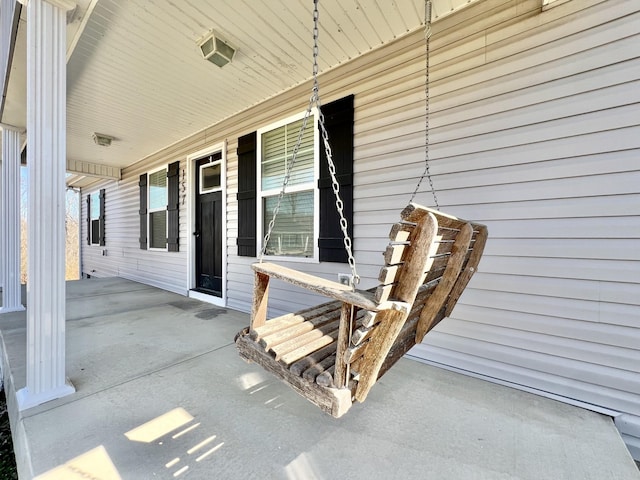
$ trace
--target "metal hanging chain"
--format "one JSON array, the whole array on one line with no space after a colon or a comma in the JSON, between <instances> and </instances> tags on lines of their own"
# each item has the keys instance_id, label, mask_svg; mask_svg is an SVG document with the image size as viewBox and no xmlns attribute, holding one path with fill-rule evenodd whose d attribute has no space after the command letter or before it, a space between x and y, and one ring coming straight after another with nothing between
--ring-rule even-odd
<instances>
[{"instance_id":1,"label":"metal hanging chain","mask_svg":"<svg viewBox=\"0 0 640 480\"><path fill-rule=\"evenodd\" d=\"M430 97L429 92L429 77L430 63L429 61L431 28L431 13L432 7L431 0L425 0L425 30L424 34L425 38L425 123L425 165L423 173L420 177L409 202L413 202L425 177L428 179L434 202L436 209L440 209L436 193L430 171L429 160L429 132L430 128L429 123L429 101Z\"/></svg>"},{"instance_id":2,"label":"metal hanging chain","mask_svg":"<svg viewBox=\"0 0 640 480\"><path fill-rule=\"evenodd\" d=\"M305 130L314 105L316 106L318 113L318 120L327 159L329 172L332 182L332 189L336 200L335 205L340 217L340 225L344 239L344 245L351 271L351 286L353 290L361 279L357 272L354 255L352 249L352 241L348 233L348 223L343 213L344 205L340 195L340 187L336 177L336 170L328 137L324 122L324 116L321 110L321 103L319 93L318 71L319 73L318 60L319 49L318 45L319 29L319 21L318 0L314 0L313 18L314 22L313 33L313 80L312 93L292 155L291 161L287 167L281 191L264 239L259 261L262 263L266 250L267 244L271 236L286 188L289 181L291 172L295 163L302 139Z\"/></svg>"}]
</instances>

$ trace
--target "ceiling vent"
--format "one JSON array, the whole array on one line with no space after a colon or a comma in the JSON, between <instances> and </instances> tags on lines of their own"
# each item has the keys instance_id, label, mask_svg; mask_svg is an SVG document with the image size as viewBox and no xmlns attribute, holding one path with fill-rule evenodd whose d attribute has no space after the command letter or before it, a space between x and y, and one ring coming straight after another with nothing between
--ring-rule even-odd
<instances>
[{"instance_id":1,"label":"ceiling vent","mask_svg":"<svg viewBox=\"0 0 640 480\"><path fill-rule=\"evenodd\" d=\"M208 33L200 40L198 41L198 45L204 58L219 67L222 67L231 62L236 52L236 50L227 43L218 37L213 30Z\"/></svg>"}]
</instances>

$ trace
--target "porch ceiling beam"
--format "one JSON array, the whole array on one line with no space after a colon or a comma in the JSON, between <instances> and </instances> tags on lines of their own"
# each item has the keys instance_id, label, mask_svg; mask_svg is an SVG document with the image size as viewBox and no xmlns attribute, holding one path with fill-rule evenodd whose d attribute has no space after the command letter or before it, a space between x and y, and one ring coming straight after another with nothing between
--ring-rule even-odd
<instances>
[{"instance_id":1,"label":"porch ceiling beam","mask_svg":"<svg viewBox=\"0 0 640 480\"><path fill-rule=\"evenodd\" d=\"M0 105L0 119L2 119L2 115L7 92L8 84L16 38L21 9L15 1L11 0L1 0L0 5L0 80L2 81Z\"/></svg>"},{"instance_id":2,"label":"porch ceiling beam","mask_svg":"<svg viewBox=\"0 0 640 480\"><path fill-rule=\"evenodd\" d=\"M97 164L79 160L73 160L67 159L66 164L66 171L73 174L108 179L117 180L121 179L121 168L101 164Z\"/></svg>"},{"instance_id":3,"label":"porch ceiling beam","mask_svg":"<svg viewBox=\"0 0 640 480\"><path fill-rule=\"evenodd\" d=\"M81 21L74 34L71 42L67 48L66 57L67 63L68 63L80 39L95 8L97 4L98 0L91 0L90 4L87 6L86 11L79 11L80 7L77 5L72 12L68 13L68 16L71 15L78 17L81 15Z\"/></svg>"}]
</instances>

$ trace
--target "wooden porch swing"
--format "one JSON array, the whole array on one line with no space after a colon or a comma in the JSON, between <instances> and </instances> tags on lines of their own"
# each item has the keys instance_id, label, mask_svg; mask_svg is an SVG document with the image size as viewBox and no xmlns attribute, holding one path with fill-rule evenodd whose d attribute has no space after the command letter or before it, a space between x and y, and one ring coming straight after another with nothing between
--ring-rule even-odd
<instances>
[{"instance_id":1,"label":"wooden porch swing","mask_svg":"<svg viewBox=\"0 0 640 480\"><path fill-rule=\"evenodd\" d=\"M318 0L314 0L314 81L313 92L273 216L264 240L259 263L252 265L255 274L254 295L250 325L236 335L236 344L240 354L245 360L257 363L283 380L301 395L334 417L339 417L349 410L354 400L363 402L376 381L445 317L449 315L478 266L487 237L487 228L412 202L425 175L429 179L436 206L437 202L428 166L428 149L425 156L425 171L420 179L409 204L400 214L399 221L391 227L389 245L384 253L384 264L380 271L378 287L367 290L355 289L359 280L344 217L327 135L320 110L317 77ZM314 103L318 106L319 124L323 138L347 252L352 273L350 285L344 285L278 265L262 261L296 155L305 125ZM267 320L269 284L271 277L334 299L321 305ZM428 40L430 12L427 0L425 25Z\"/></svg>"}]
</instances>

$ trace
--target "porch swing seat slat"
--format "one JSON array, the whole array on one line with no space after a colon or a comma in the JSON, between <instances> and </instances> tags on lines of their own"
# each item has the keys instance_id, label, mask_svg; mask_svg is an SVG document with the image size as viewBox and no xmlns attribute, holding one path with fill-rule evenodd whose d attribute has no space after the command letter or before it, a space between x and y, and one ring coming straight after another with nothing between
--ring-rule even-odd
<instances>
[{"instance_id":1,"label":"porch swing seat slat","mask_svg":"<svg viewBox=\"0 0 640 480\"><path fill-rule=\"evenodd\" d=\"M250 326L237 334L236 343L240 354L245 360L257 363L286 382L296 391L334 417L344 415L354 401L364 401L375 382L445 317L449 315L477 267L486 241L487 230L484 225L473 223L415 204L411 204L402 211L400 221L391 228L390 244L384 254L385 263L380 272L380 286L367 290L353 290L348 286L270 263L254 263L255 279L254 300ZM273 277L334 299L321 305L267 320L266 315L270 281ZM351 319L351 311L357 312Z\"/></svg>"},{"instance_id":2,"label":"porch swing seat slat","mask_svg":"<svg viewBox=\"0 0 640 480\"><path fill-rule=\"evenodd\" d=\"M371 292L362 290L352 291L351 287L346 285L302 272L276 264L266 262L253 264L252 269L258 274L281 280L306 289L324 296L329 297L368 310L379 310L381 307L375 299L375 295ZM408 307L401 302L396 302L389 307L401 309Z\"/></svg>"}]
</instances>

